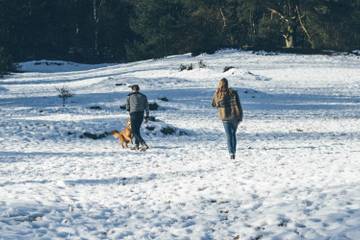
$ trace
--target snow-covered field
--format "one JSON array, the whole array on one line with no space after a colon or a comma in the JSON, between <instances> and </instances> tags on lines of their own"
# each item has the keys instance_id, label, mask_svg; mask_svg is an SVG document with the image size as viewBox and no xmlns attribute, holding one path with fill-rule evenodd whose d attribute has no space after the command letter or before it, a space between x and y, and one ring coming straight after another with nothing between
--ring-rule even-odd
<instances>
[{"instance_id":1,"label":"snow-covered field","mask_svg":"<svg viewBox=\"0 0 360 240\"><path fill-rule=\"evenodd\" d=\"M195 57L184 55L117 65L99 65L93 66L59 62L35 61L22 64L22 69L29 72L15 74L0 80L0 239L198 239L285 240L289 239L320 240L360 240L360 57L352 55L325 56L277 55L228 50L214 54ZM128 114L118 107L124 103L129 90L127 84L138 83L151 102L156 101L161 107L150 114L161 121L149 123L143 130L145 138L151 147L146 153L122 149L112 136L105 136L110 130L123 128ZM236 161L230 160L227 153L223 127L210 103L217 81L223 77L228 78L231 85L239 91L245 112L245 119L238 131L238 152ZM75 95L66 107L62 107L55 88L68 87ZM170 126L176 129L174 135L164 135L160 129ZM179 65L194 64L194 70L179 72ZM106 137L95 140L83 136L85 132ZM206 64L206 68L197 67L200 59ZM224 66L236 67L223 73ZM168 103L157 99L161 97L168 97Z\"/></svg>"}]
</instances>

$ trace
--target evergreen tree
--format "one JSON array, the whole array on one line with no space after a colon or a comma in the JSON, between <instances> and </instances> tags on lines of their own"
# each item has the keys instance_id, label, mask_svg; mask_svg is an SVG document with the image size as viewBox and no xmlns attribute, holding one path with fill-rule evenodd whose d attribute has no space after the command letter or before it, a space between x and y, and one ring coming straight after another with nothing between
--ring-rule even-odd
<instances>
[{"instance_id":1,"label":"evergreen tree","mask_svg":"<svg viewBox=\"0 0 360 240\"><path fill-rule=\"evenodd\" d=\"M10 71L16 70L15 69L15 67L12 61L12 59L11 57L6 51L3 47L0 47L0 77L2 77L2 76Z\"/></svg>"},{"instance_id":2,"label":"evergreen tree","mask_svg":"<svg viewBox=\"0 0 360 240\"><path fill-rule=\"evenodd\" d=\"M132 27L137 35L137 41L130 53L132 58L143 58L160 57L172 54L179 53L179 51L183 45L184 39L187 35L187 27L186 29L188 15L181 0L135 0L134 3L135 9L135 13L132 19Z\"/></svg>"},{"instance_id":3,"label":"evergreen tree","mask_svg":"<svg viewBox=\"0 0 360 240\"><path fill-rule=\"evenodd\" d=\"M360 12L359 1L350 0L336 1L334 0L325 2L312 0L307 2L309 6L307 13L309 17L307 19L308 25L310 30L314 36L315 46L318 48L322 48L338 50L348 50L355 49L360 47L359 38L360 20Z\"/></svg>"},{"instance_id":4,"label":"evergreen tree","mask_svg":"<svg viewBox=\"0 0 360 240\"><path fill-rule=\"evenodd\" d=\"M93 63L106 61L117 62L158 57L189 52L196 53L209 52L228 47L250 47L266 49L295 48L305 49L309 48L320 49L349 50L360 49L360 0L232 0L66 0L0 0L0 43L7 55L18 61L41 59L59 59Z\"/></svg>"}]
</instances>

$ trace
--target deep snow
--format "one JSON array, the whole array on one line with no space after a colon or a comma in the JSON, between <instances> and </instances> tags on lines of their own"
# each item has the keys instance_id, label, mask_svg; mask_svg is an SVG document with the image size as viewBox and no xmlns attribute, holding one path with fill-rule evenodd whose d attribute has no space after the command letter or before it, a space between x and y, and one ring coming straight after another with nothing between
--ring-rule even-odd
<instances>
[{"instance_id":1,"label":"deep snow","mask_svg":"<svg viewBox=\"0 0 360 240\"><path fill-rule=\"evenodd\" d=\"M35 61L22 64L23 73L17 73L0 80L0 239L246 239L360 240L360 234L360 119L360 57L355 55L339 55L335 56L250 53L241 51L227 50L214 54L195 57L184 55L117 65L83 65L58 61L52 64L40 64ZM124 127L127 113L118 107L125 102L129 84L138 83L146 95L160 105L160 110L150 113L161 121L149 124L156 128L151 132L144 127L143 132L151 148L144 153L121 149L115 139L110 136L96 140L80 137L86 132L100 134ZM215 109L210 106L212 94L220 77L227 77L240 94L246 117L238 132L238 153L235 162L229 159L226 149L224 131ZM76 94L64 109L55 88L65 86ZM176 127L177 134L170 136L162 134L160 129L167 126ZM195 70L179 72L180 64L194 64ZM201 59L208 67L200 69L197 64ZM236 67L223 74L224 66ZM167 97L169 102L159 101L158 97Z\"/></svg>"}]
</instances>

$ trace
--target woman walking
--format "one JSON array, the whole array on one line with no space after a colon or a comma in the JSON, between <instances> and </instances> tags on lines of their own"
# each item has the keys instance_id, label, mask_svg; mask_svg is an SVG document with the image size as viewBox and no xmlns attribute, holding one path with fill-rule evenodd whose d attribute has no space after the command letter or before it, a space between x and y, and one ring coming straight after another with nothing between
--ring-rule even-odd
<instances>
[{"instance_id":1,"label":"woman walking","mask_svg":"<svg viewBox=\"0 0 360 240\"><path fill-rule=\"evenodd\" d=\"M214 95L212 102L212 106L218 109L220 119L222 120L227 138L227 144L231 159L235 159L236 149L236 133L238 125L243 119L243 112L240 101L238 93L233 89L228 87L228 82L226 78L222 78L218 83L218 87Z\"/></svg>"}]
</instances>

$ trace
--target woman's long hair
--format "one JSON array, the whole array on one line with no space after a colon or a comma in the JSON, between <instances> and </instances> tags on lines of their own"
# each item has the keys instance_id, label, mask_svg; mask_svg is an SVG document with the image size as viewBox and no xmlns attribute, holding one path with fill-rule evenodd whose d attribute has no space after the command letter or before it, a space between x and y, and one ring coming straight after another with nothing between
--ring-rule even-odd
<instances>
[{"instance_id":1,"label":"woman's long hair","mask_svg":"<svg viewBox=\"0 0 360 240\"><path fill-rule=\"evenodd\" d=\"M228 80L225 78L223 78L219 81L218 86L216 92L216 99L218 100L222 100L224 97L225 96L230 94L230 91L228 85Z\"/></svg>"}]
</instances>

